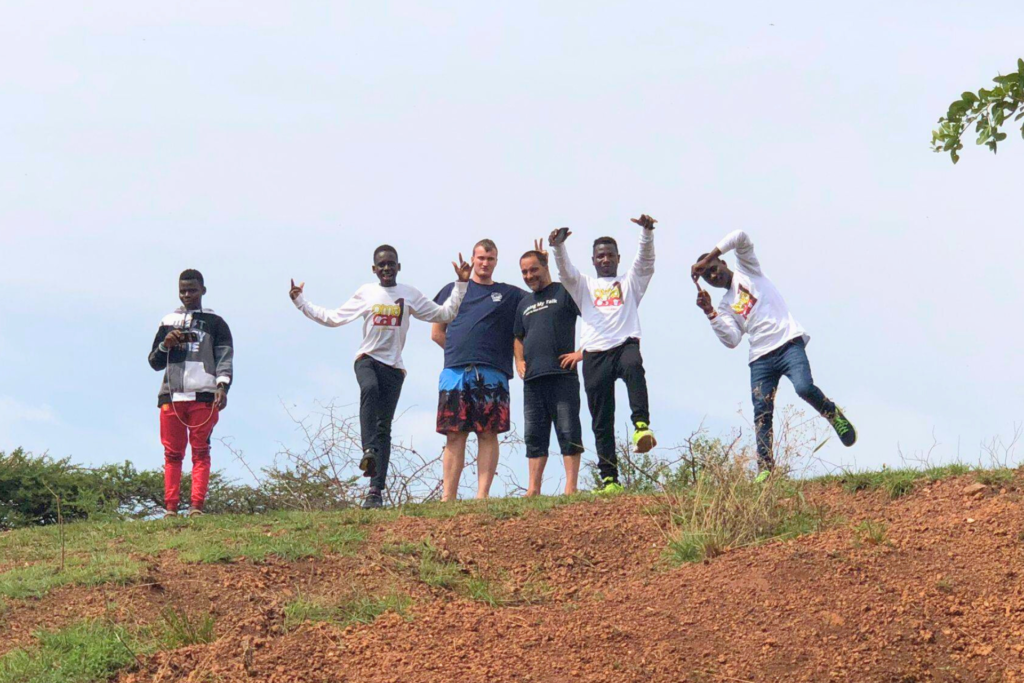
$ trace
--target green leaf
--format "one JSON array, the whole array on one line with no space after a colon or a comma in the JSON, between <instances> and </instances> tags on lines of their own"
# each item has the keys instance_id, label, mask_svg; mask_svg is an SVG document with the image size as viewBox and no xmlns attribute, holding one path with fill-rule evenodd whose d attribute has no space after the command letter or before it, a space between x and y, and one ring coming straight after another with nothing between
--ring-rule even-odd
<instances>
[{"instance_id":1,"label":"green leaf","mask_svg":"<svg viewBox=\"0 0 1024 683\"><path fill-rule=\"evenodd\" d=\"M1020 58L1018 60L1018 68L1021 73L1024 73L1024 59Z\"/></svg>"},{"instance_id":2,"label":"green leaf","mask_svg":"<svg viewBox=\"0 0 1024 683\"><path fill-rule=\"evenodd\" d=\"M993 137L995 141L999 142L1005 140L1008 134L1000 132L996 132Z\"/></svg>"},{"instance_id":3,"label":"green leaf","mask_svg":"<svg viewBox=\"0 0 1024 683\"><path fill-rule=\"evenodd\" d=\"M952 149L951 153L951 157L953 164L956 164L959 160L959 155L957 151Z\"/></svg>"},{"instance_id":4,"label":"green leaf","mask_svg":"<svg viewBox=\"0 0 1024 683\"><path fill-rule=\"evenodd\" d=\"M975 102L979 101L979 99L974 93L969 91L963 92L961 97L962 101L972 104Z\"/></svg>"},{"instance_id":5,"label":"green leaf","mask_svg":"<svg viewBox=\"0 0 1024 683\"><path fill-rule=\"evenodd\" d=\"M995 141L991 141L987 143L987 145L992 152L996 154L997 148L997 144Z\"/></svg>"}]
</instances>

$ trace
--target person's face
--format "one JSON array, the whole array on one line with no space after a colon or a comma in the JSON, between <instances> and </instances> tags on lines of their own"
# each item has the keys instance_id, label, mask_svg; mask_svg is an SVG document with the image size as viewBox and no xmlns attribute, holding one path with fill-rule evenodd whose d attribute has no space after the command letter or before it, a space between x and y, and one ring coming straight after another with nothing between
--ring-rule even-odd
<instances>
[{"instance_id":1,"label":"person's face","mask_svg":"<svg viewBox=\"0 0 1024 683\"><path fill-rule=\"evenodd\" d=\"M612 277L617 274L617 270L620 260L620 256L615 245L604 243L595 247L592 260L599 277Z\"/></svg>"},{"instance_id":2,"label":"person's face","mask_svg":"<svg viewBox=\"0 0 1024 683\"><path fill-rule=\"evenodd\" d=\"M206 293L206 288L198 283L197 279L179 280L179 298L186 310L197 309L201 307L202 296Z\"/></svg>"},{"instance_id":3,"label":"person's face","mask_svg":"<svg viewBox=\"0 0 1024 683\"><path fill-rule=\"evenodd\" d=\"M386 250L375 253L373 271L382 286L386 287L395 286L397 279L397 274L401 270L401 266L397 259L397 255L393 252Z\"/></svg>"},{"instance_id":4,"label":"person's face","mask_svg":"<svg viewBox=\"0 0 1024 683\"><path fill-rule=\"evenodd\" d=\"M480 278L486 280L491 278L497 263L497 253L494 251L486 251L483 246L479 246L474 249L473 258L473 270L475 275Z\"/></svg>"},{"instance_id":5,"label":"person's face","mask_svg":"<svg viewBox=\"0 0 1024 683\"><path fill-rule=\"evenodd\" d=\"M521 259L521 270L524 282L533 292L539 292L549 285L551 281L548 268L541 264L536 256L529 256Z\"/></svg>"},{"instance_id":6,"label":"person's face","mask_svg":"<svg viewBox=\"0 0 1024 683\"><path fill-rule=\"evenodd\" d=\"M728 288L731 280L731 272L725 262L720 259L717 259L703 271L702 276L707 283L712 286L718 288Z\"/></svg>"}]
</instances>

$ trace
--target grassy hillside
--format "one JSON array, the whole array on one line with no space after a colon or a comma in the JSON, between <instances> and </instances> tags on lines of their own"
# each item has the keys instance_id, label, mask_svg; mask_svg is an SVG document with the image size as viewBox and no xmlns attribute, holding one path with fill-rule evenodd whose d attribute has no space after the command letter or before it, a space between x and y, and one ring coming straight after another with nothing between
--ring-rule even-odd
<instances>
[{"instance_id":1,"label":"grassy hillside","mask_svg":"<svg viewBox=\"0 0 1024 683\"><path fill-rule=\"evenodd\" d=\"M515 499L409 506L400 510L206 517L146 522L75 523L60 529L54 526L0 533L0 681L349 680L413 681L1024 680L1024 516L1019 489L1024 479L1012 471L974 472L953 468L853 474L810 482L778 481L759 487L742 477L703 482L671 495Z\"/></svg>"}]
</instances>

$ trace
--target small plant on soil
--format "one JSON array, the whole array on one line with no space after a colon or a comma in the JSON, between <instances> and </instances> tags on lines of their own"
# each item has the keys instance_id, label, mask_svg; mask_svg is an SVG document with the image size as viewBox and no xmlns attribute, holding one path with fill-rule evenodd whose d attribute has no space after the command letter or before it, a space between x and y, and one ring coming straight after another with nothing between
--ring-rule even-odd
<instances>
[{"instance_id":1,"label":"small plant on soil","mask_svg":"<svg viewBox=\"0 0 1024 683\"><path fill-rule=\"evenodd\" d=\"M885 521L866 520L855 526L855 544L881 545L887 542L888 525Z\"/></svg>"},{"instance_id":2,"label":"small plant on soil","mask_svg":"<svg viewBox=\"0 0 1024 683\"><path fill-rule=\"evenodd\" d=\"M321 599L309 600L301 597L285 607L285 626L289 629L307 621L326 621L345 626L355 624L370 624L379 616L387 612L392 612L404 616L412 601L408 595L393 593L383 596L359 595L342 602L332 604Z\"/></svg>"},{"instance_id":3,"label":"small plant on soil","mask_svg":"<svg viewBox=\"0 0 1024 683\"><path fill-rule=\"evenodd\" d=\"M162 631L160 639L165 648L172 649L189 645L211 643L214 639L214 629L215 619L211 614L191 615L185 610L180 608L168 607L162 611L160 627Z\"/></svg>"}]
</instances>

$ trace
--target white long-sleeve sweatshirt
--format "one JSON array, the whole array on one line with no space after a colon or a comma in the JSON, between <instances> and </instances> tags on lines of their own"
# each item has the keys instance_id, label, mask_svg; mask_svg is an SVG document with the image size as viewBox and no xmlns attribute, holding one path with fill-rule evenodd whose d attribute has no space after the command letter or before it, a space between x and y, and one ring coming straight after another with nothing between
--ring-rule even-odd
<instances>
[{"instance_id":1,"label":"white long-sleeve sweatshirt","mask_svg":"<svg viewBox=\"0 0 1024 683\"><path fill-rule=\"evenodd\" d=\"M712 327L723 344L730 348L737 347L745 333L749 336L750 363L797 337L802 337L807 343L810 338L793 316L781 294L762 271L749 236L741 229L729 234L716 245L723 255L735 249L737 261L737 269L733 274L732 284L718 305L717 316L711 322Z\"/></svg>"},{"instance_id":2,"label":"white long-sleeve sweatshirt","mask_svg":"<svg viewBox=\"0 0 1024 683\"><path fill-rule=\"evenodd\" d=\"M594 277L580 273L571 262L564 243L552 247L560 280L580 309L582 321L580 345L584 351L595 352L610 350L624 343L629 339L642 337L638 308L654 273L655 257L653 230L641 229L639 251L628 272L622 277Z\"/></svg>"},{"instance_id":3,"label":"white long-sleeve sweatshirt","mask_svg":"<svg viewBox=\"0 0 1024 683\"><path fill-rule=\"evenodd\" d=\"M384 287L377 283L363 285L345 304L335 309L327 309L309 302L300 294L294 301L295 306L307 317L327 327L340 327L363 317L363 341L357 352L356 357L367 355L387 365L404 370L401 356L409 329L410 315L422 321L433 323L449 323L456 317L467 288L467 282L457 282L448 298L443 305L438 305L415 288L404 284L397 284L392 287Z\"/></svg>"}]
</instances>

